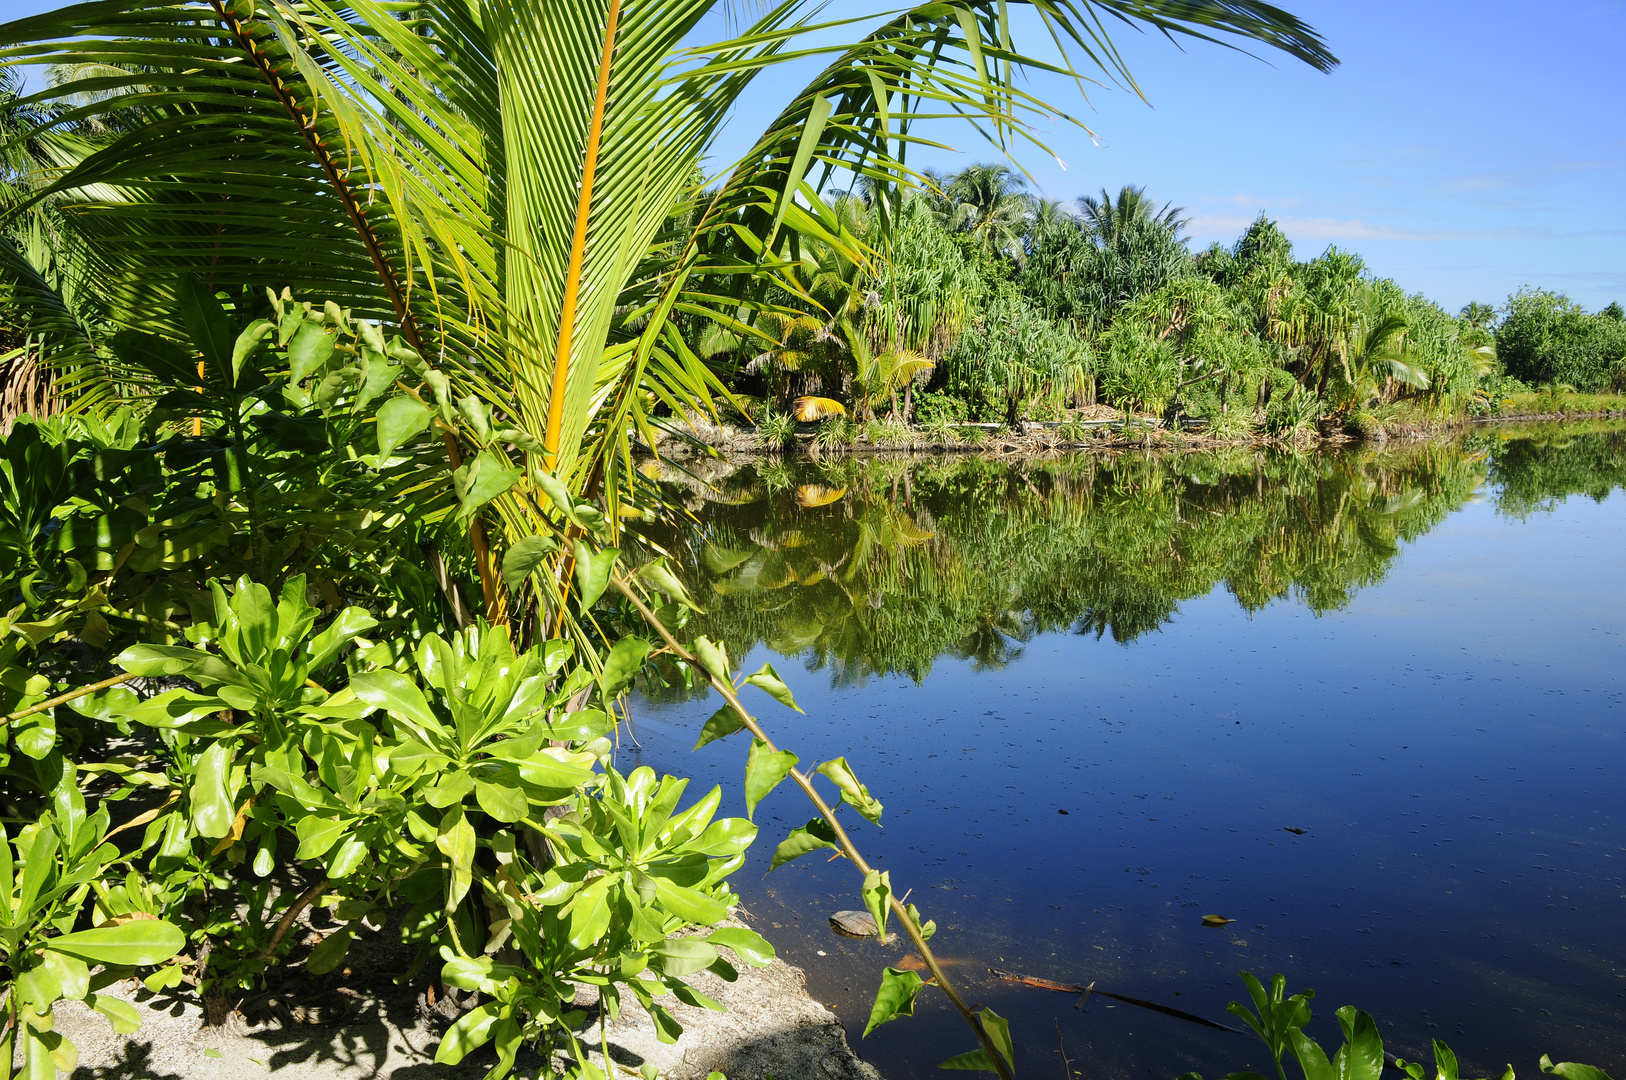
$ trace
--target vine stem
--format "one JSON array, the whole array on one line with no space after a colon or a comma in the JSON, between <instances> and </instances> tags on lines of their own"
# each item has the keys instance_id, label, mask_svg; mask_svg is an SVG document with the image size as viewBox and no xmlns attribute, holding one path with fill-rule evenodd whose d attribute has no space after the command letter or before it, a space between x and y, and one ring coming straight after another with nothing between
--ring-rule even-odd
<instances>
[{"instance_id":1,"label":"vine stem","mask_svg":"<svg viewBox=\"0 0 1626 1080\"><path fill-rule=\"evenodd\" d=\"M136 677L133 673L127 673L79 688L45 701L7 715L0 722L0 726L36 713L44 711L92 693L124 683Z\"/></svg>"},{"instance_id":2,"label":"vine stem","mask_svg":"<svg viewBox=\"0 0 1626 1080\"><path fill-rule=\"evenodd\" d=\"M1012 1069L979 1020L949 980L928 945L920 928L898 896L889 887L888 904L904 926L918 954L926 965L939 989L945 994L975 1034L1001 1080L1014 1080ZM770 753L778 750L756 719L742 704L732 683L712 673L681 643L620 575L612 573L611 582L633 605L665 642L672 653L707 674L712 685L736 712L753 736L763 741ZM857 848L838 819L835 811L816 789L809 774L793 767L788 774L803 791L835 834L839 850L861 873L868 874L872 869Z\"/></svg>"}]
</instances>

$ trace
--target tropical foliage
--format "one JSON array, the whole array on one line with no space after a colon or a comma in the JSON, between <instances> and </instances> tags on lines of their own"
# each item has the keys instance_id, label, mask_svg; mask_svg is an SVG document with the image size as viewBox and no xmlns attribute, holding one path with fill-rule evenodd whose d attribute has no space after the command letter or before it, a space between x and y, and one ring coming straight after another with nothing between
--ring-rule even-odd
<instances>
[{"instance_id":1,"label":"tropical foliage","mask_svg":"<svg viewBox=\"0 0 1626 1080\"><path fill-rule=\"evenodd\" d=\"M999 165L973 165L954 175L930 175L930 185L889 210L868 187L829 199L832 213L878 258L843 273L841 296L810 305L789 292L775 297L817 332L826 312L864 310L863 333L824 331L818 387L839 399L862 400L860 370L874 352L904 343L928 360L904 387L905 415L924 424L1064 419L1075 408L1103 402L1124 411L1197 418L1222 437L1343 430L1356 435L1383 434L1385 423L1496 411L1529 382L1616 392L1626 381L1626 323L1607 311L1591 316L1558 294L1527 290L1511 297L1499 323L1491 306L1474 302L1453 318L1438 305L1372 273L1358 255L1335 247L1301 262L1277 224L1262 216L1230 247L1216 244L1194 255L1185 241L1183 211L1131 186L1078 199L1073 208L1028 194L1020 174ZM779 349L734 369L731 384L780 408L790 390L758 375L768 355L805 365L797 340L786 337ZM809 267L824 256L803 255Z\"/></svg>"}]
</instances>

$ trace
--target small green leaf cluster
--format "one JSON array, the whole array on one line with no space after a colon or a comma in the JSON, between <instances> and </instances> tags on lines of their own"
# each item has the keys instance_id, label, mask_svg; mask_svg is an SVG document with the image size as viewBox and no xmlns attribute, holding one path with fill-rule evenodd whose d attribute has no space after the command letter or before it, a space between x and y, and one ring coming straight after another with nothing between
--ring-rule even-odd
<instances>
[{"instance_id":1,"label":"small green leaf cluster","mask_svg":"<svg viewBox=\"0 0 1626 1080\"><path fill-rule=\"evenodd\" d=\"M1344 1041L1331 1056L1302 1030L1312 1019L1310 1004L1315 995L1313 989L1287 996L1285 976L1275 974L1268 988L1246 970L1240 975L1249 991L1253 1008L1239 1002L1229 1003L1227 1011L1243 1020L1265 1045L1274 1063L1278 1080L1288 1080L1282 1060L1290 1051L1306 1080L1380 1080L1386 1065L1386 1056L1377 1026L1371 1015L1348 1005L1335 1011ZM1541 1072L1570 1080L1610 1080L1599 1068L1575 1063L1553 1064L1545 1054L1540 1060ZM1444 1041L1433 1040L1434 1080L1461 1080L1457 1056ZM1412 1080L1428 1080L1429 1069L1421 1063L1393 1059L1393 1067ZM1229 1073L1224 1080L1265 1080L1255 1072ZM1513 1068L1509 1065L1499 1080L1516 1080ZM1203 1080L1196 1072L1183 1074L1178 1080Z\"/></svg>"},{"instance_id":2,"label":"small green leaf cluster","mask_svg":"<svg viewBox=\"0 0 1626 1080\"><path fill-rule=\"evenodd\" d=\"M72 1073L78 1063L75 1045L55 1030L54 1006L61 1000L81 1001L108 1019L116 1032L127 1034L139 1028L140 1018L130 1003L101 991L133 974L137 967L158 964L171 959L186 944L181 928L152 914L145 881L109 838L109 814L106 804L88 812L74 765L65 762L46 809L12 838L0 826L0 961L4 966L6 1029L0 1037L0 1068L8 1077L19 1050L27 1077L51 1077L59 1070ZM94 904L92 925L76 930L87 903Z\"/></svg>"}]
</instances>

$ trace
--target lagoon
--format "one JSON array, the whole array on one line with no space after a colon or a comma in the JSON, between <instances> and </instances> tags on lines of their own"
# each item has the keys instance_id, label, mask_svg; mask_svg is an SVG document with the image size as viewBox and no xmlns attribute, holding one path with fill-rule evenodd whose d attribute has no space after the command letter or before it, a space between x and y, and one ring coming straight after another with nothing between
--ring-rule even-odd
<instances>
[{"instance_id":1,"label":"lagoon","mask_svg":"<svg viewBox=\"0 0 1626 1080\"><path fill-rule=\"evenodd\" d=\"M1242 968L1318 991L1312 1036L1336 1044L1335 1008L1352 1003L1375 1014L1389 1050L1414 1061L1441 1037L1463 1058L1464 1076L1533 1071L1542 1052L1618 1072L1626 1057L1626 514L1626 428L1499 429L1450 442L1347 452L1082 455L1045 461L758 462L668 481L700 526L661 540L687 554L691 588L708 610L691 628L729 641L746 671L773 662L807 715L758 700L771 732L806 763L845 754L887 810L880 829L858 821L857 844L942 928L934 941L970 999L1012 1019L1022 1075L1062 1076L1062 1047L1077 1076L1159 1077L1270 1068L1255 1042L1139 1009L1001 982L988 966L1148 999L1224 1023ZM961 1021L927 990L919 1013L858 1040L882 966L906 961L906 948L837 937L825 924L831 911L860 906L850 868L814 854L764 877L773 845L809 812L788 786L758 807L762 835L736 881L751 919L842 1018L861 1053L892 1080L935 1075L934 1063L969 1046ZM632 761L723 786L725 810L742 814L743 742L688 750L717 701L660 694L634 705Z\"/></svg>"}]
</instances>

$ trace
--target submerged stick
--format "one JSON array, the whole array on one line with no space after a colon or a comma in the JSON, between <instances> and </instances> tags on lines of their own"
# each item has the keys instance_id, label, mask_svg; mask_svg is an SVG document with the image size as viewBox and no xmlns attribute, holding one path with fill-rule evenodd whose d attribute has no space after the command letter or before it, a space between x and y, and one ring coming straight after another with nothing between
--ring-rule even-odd
<instances>
[{"instance_id":1,"label":"submerged stick","mask_svg":"<svg viewBox=\"0 0 1626 1080\"><path fill-rule=\"evenodd\" d=\"M1145 1000L1097 989L1094 982L1087 985L1068 984L1009 972L989 967L990 973L1005 980L1059 992L1075 993L1086 999L1093 994L1167 1015L1203 1026L1245 1036L1249 1033L1240 1028L1215 1022L1188 1012Z\"/></svg>"}]
</instances>

